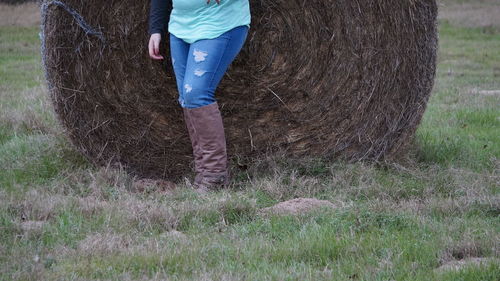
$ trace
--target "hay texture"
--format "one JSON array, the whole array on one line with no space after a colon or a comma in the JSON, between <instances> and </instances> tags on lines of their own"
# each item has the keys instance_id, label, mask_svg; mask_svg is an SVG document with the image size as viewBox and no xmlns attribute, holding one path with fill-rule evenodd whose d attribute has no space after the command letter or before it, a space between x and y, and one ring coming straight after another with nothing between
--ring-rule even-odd
<instances>
[{"instance_id":1,"label":"hay texture","mask_svg":"<svg viewBox=\"0 0 500 281\"><path fill-rule=\"evenodd\" d=\"M424 112L434 82L437 44L436 16L437 10L436 0L251 0L252 23L245 46L222 81L216 94L223 114L230 155L249 160L263 152L282 149L292 156L312 155L330 158L341 156L351 160L388 158L402 153L414 134ZM75 146L94 163L121 162L132 172L143 177L174 179L188 171L192 159L190 144L178 101L173 70L168 59L163 62L151 61L147 52L149 0L65 0L44 2L42 30L43 58L52 101L57 115ZM164 44L163 53L169 59L168 48Z\"/></svg>"}]
</instances>

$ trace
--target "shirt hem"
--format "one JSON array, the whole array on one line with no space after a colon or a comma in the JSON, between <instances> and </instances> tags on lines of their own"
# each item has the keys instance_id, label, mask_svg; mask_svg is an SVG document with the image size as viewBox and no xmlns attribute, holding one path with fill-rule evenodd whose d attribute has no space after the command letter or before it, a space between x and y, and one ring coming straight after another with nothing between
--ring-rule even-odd
<instances>
[{"instance_id":1,"label":"shirt hem","mask_svg":"<svg viewBox=\"0 0 500 281\"><path fill-rule=\"evenodd\" d=\"M250 28L250 24L238 24L212 35L201 36L194 38L184 37L184 39L182 35L178 35L173 32L169 29L168 32L178 38L189 44L195 43L197 41L201 40L205 40L214 39L220 36L226 32L235 28L242 26L246 26L249 28Z\"/></svg>"}]
</instances>

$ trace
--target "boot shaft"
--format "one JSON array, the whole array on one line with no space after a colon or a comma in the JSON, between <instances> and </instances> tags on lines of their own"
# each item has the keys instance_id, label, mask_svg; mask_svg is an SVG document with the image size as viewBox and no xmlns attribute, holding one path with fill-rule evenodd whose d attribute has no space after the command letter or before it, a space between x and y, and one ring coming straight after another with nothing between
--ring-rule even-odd
<instances>
[{"instance_id":1,"label":"boot shaft","mask_svg":"<svg viewBox=\"0 0 500 281\"><path fill-rule=\"evenodd\" d=\"M195 159L195 167L198 167L196 182L208 185L212 183L217 185L222 184L227 184L228 180L227 149L224 128L220 111L217 102L208 105L193 109L185 108L184 110L186 118L185 118L193 147L193 152Z\"/></svg>"}]
</instances>

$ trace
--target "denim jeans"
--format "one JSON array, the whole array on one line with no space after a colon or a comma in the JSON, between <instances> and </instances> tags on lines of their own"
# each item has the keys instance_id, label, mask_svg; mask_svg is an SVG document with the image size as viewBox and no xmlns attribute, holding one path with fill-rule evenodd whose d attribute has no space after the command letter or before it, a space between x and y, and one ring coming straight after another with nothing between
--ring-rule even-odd
<instances>
[{"instance_id":1,"label":"denim jeans","mask_svg":"<svg viewBox=\"0 0 500 281\"><path fill-rule=\"evenodd\" d=\"M248 31L248 26L238 26L213 39L205 39L189 44L170 33L170 47L172 63L176 78L176 81L179 93L179 102L182 107L187 108L198 108L215 102L215 92L218 85L225 73L227 69L240 51L246 39Z\"/></svg>"}]
</instances>

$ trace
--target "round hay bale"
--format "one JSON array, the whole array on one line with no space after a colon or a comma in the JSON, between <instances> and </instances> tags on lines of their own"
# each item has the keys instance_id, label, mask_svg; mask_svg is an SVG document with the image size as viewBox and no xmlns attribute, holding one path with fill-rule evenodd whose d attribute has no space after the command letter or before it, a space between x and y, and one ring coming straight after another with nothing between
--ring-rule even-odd
<instances>
[{"instance_id":1,"label":"round hay bale","mask_svg":"<svg viewBox=\"0 0 500 281\"><path fill-rule=\"evenodd\" d=\"M256 157L260 153L277 149L285 150L290 156L312 155L331 158L341 156L351 160L387 158L399 154L411 140L424 112L434 82L437 44L437 6L435 0L313 0L309 1L287 0L251 0L252 25L244 48L222 81L216 93L224 119L230 156ZM152 61L147 55L149 0L81 0L47 1L43 4L42 49L47 80L55 111L73 144L95 164L121 162L130 172L144 177L174 179L189 170L192 157L190 143L177 99L175 80L169 58L162 62ZM170 58L165 44L163 54Z\"/></svg>"}]
</instances>

